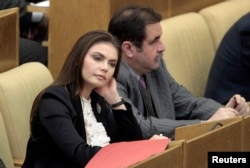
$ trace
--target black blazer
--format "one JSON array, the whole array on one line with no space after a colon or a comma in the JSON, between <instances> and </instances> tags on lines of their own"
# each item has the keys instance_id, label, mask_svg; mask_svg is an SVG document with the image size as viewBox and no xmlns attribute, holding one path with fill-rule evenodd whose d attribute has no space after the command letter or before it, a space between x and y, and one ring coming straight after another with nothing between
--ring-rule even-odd
<instances>
[{"instance_id":1,"label":"black blazer","mask_svg":"<svg viewBox=\"0 0 250 168\"><path fill-rule=\"evenodd\" d=\"M71 92L72 92L70 87L66 88L62 86L54 86L47 89L43 95L38 108L38 114L35 120L31 125L31 130L33 135L29 140L27 147L26 159L23 168L34 167L59 168L83 168L88 162L98 151L102 147L96 146L92 147L87 144L84 126L84 122L80 97L73 98ZM121 110L111 110L109 106L101 96L100 96L94 92L91 95L91 104L97 121L102 122L106 130L108 135L111 139L111 142L126 141L141 139L141 132L136 120L133 115L129 105L125 104L128 110L127 111Z\"/></svg>"}]
</instances>

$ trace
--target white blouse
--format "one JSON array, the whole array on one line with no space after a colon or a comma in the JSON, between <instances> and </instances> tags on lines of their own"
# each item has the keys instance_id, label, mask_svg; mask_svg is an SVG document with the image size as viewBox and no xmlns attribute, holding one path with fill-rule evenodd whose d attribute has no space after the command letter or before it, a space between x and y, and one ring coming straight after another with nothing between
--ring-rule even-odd
<instances>
[{"instance_id":1,"label":"white blouse","mask_svg":"<svg viewBox=\"0 0 250 168\"><path fill-rule=\"evenodd\" d=\"M102 123L97 121L94 115L91 105L91 100L88 100L81 96L81 101L83 112L85 127L87 141L87 145L88 144L92 146L100 146L102 147L108 145L110 142L110 137L108 137L105 129Z\"/></svg>"}]
</instances>

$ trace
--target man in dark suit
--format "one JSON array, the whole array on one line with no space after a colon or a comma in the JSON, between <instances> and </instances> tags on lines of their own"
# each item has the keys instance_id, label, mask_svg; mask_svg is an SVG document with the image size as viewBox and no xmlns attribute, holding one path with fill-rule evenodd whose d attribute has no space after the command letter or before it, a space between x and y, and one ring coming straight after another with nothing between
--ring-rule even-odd
<instances>
[{"instance_id":1,"label":"man in dark suit","mask_svg":"<svg viewBox=\"0 0 250 168\"><path fill-rule=\"evenodd\" d=\"M20 18L19 22L20 28L19 51L19 64L24 64L22 63L37 61L35 62L40 62L46 65L47 65L48 50L47 47L43 47L41 43L41 42L47 38L48 20L47 16L46 16L41 13L37 13L35 14L27 12L26 8L29 3L28 1L22 0L1 0L0 3L0 10L16 7L18 7L20 12L19 13Z\"/></svg>"},{"instance_id":2,"label":"man in dark suit","mask_svg":"<svg viewBox=\"0 0 250 168\"><path fill-rule=\"evenodd\" d=\"M122 48L122 61L119 72L117 82L118 90L121 96L132 104L133 111L141 127L144 139L156 134L161 134L173 138L175 128L180 126L207 121L229 118L241 115L249 115L249 108L244 99L239 95L235 95L228 103L225 107L218 103L210 99L194 97L187 89L177 83L171 76L167 70L162 57L165 47L160 40L162 29L160 23L161 19L161 15L152 9L147 7L132 5L123 8L116 12L111 19L108 29L113 35L120 39Z\"/></svg>"},{"instance_id":3,"label":"man in dark suit","mask_svg":"<svg viewBox=\"0 0 250 168\"><path fill-rule=\"evenodd\" d=\"M245 97L246 101L250 101L250 12L239 19L228 31L223 38L217 51L211 68L206 88L205 97L211 98L225 105L230 98L234 94L238 93Z\"/></svg>"}]
</instances>

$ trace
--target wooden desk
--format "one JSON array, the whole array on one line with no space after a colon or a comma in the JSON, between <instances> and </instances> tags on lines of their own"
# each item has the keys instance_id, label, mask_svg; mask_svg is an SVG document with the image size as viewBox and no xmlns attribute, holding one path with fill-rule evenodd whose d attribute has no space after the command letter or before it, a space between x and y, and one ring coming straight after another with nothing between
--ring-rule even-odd
<instances>
[{"instance_id":1,"label":"wooden desk","mask_svg":"<svg viewBox=\"0 0 250 168\"><path fill-rule=\"evenodd\" d=\"M18 8L9 8L11 9L0 10L0 73L6 71L15 67L18 66L19 58L19 28L18 30L19 24L19 15Z\"/></svg>"},{"instance_id":2,"label":"wooden desk","mask_svg":"<svg viewBox=\"0 0 250 168\"><path fill-rule=\"evenodd\" d=\"M27 11L30 12L40 12L48 14L49 12L49 7L33 6L35 5L28 5L27 7Z\"/></svg>"},{"instance_id":3,"label":"wooden desk","mask_svg":"<svg viewBox=\"0 0 250 168\"><path fill-rule=\"evenodd\" d=\"M210 131L205 127L207 127L207 123L201 123L199 127L205 128L203 133L194 129L197 125L192 126L184 128L187 134L191 132L196 132L198 136L191 138L193 137L186 137L190 139L185 139L184 149L184 158L183 162L184 168L202 168L207 167L208 161L208 155L207 157L208 152L238 152L242 151L243 143L243 134L242 130L243 122L242 118L235 118L235 121L229 122L225 120L227 124ZM225 122L221 120L220 123ZM181 137L185 138L185 136Z\"/></svg>"},{"instance_id":4,"label":"wooden desk","mask_svg":"<svg viewBox=\"0 0 250 168\"><path fill-rule=\"evenodd\" d=\"M248 117L244 117L243 124L242 132L243 138L243 151L250 151L250 142L249 144L250 136L250 128L249 130L250 124L250 116L246 116Z\"/></svg>"},{"instance_id":5,"label":"wooden desk","mask_svg":"<svg viewBox=\"0 0 250 168\"><path fill-rule=\"evenodd\" d=\"M219 125L215 125L218 123L222 124L223 126L228 125L234 122L241 121L243 120L243 118L242 116L238 116L238 117L226 119L214 121L200 123L184 126L176 128L175 133L175 140L181 140L183 139L188 140L193 139L197 137L205 134L206 133L210 132L212 127L216 128L216 129L222 127Z\"/></svg>"},{"instance_id":6,"label":"wooden desk","mask_svg":"<svg viewBox=\"0 0 250 168\"><path fill-rule=\"evenodd\" d=\"M183 168L184 150L185 141L183 140L181 140L177 141L171 141L167 149L163 152L159 154L154 155L147 159L130 166L129 168L153 168L157 167L162 168Z\"/></svg>"}]
</instances>

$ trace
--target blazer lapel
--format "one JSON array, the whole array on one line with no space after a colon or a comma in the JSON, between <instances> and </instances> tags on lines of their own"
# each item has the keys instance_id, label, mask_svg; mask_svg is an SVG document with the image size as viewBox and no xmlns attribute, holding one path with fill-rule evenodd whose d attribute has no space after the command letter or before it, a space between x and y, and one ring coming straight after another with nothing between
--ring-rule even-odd
<instances>
[{"instance_id":1,"label":"blazer lapel","mask_svg":"<svg viewBox=\"0 0 250 168\"><path fill-rule=\"evenodd\" d=\"M78 97L74 99L72 97L71 101L74 108L76 112L77 116L77 117L74 124L77 129L79 134L85 139L86 139L85 124L84 125L83 113L81 104L81 100L79 96Z\"/></svg>"}]
</instances>

